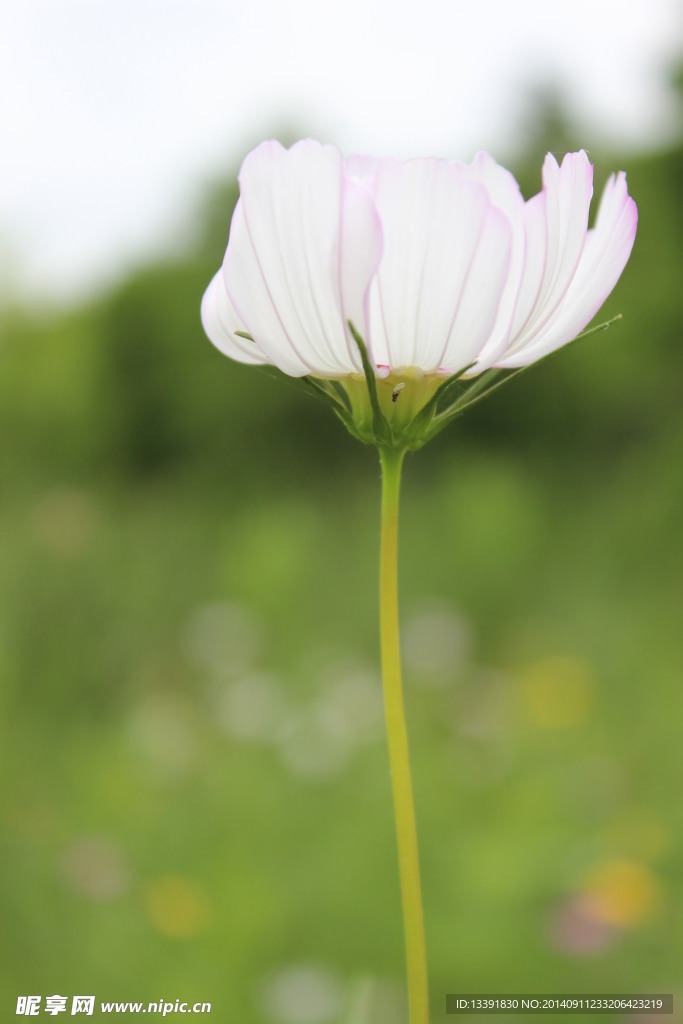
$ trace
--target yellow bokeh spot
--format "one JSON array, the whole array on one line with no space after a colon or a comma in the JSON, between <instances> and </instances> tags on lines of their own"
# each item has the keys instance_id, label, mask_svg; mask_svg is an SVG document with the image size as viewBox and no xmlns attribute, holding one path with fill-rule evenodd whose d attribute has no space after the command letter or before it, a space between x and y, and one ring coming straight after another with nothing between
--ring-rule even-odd
<instances>
[{"instance_id":1,"label":"yellow bokeh spot","mask_svg":"<svg viewBox=\"0 0 683 1024\"><path fill-rule=\"evenodd\" d=\"M551 729L562 729L578 723L588 715L592 707L593 673L587 662L568 656L554 656L532 664L521 670L518 676L523 709L530 721L538 728Z\"/></svg>"},{"instance_id":2,"label":"yellow bokeh spot","mask_svg":"<svg viewBox=\"0 0 683 1024\"><path fill-rule=\"evenodd\" d=\"M618 927L635 927L650 917L659 904L661 896L660 884L652 872L646 865L633 861L613 859L605 861L597 866L587 877L584 890L589 899L592 913L595 918L607 924Z\"/></svg>"},{"instance_id":3,"label":"yellow bokeh spot","mask_svg":"<svg viewBox=\"0 0 683 1024\"><path fill-rule=\"evenodd\" d=\"M178 876L167 875L150 882L144 891L144 906L147 917L156 930L167 937L182 938L191 937L203 931L208 922L209 916L208 901L202 889L192 880Z\"/></svg>"}]
</instances>

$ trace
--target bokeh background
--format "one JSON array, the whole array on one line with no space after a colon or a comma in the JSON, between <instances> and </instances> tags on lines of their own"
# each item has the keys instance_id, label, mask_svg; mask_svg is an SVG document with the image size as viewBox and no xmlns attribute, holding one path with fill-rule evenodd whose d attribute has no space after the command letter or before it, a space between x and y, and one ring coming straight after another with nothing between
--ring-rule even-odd
<instances>
[{"instance_id":1,"label":"bokeh background","mask_svg":"<svg viewBox=\"0 0 683 1024\"><path fill-rule=\"evenodd\" d=\"M683 174L680 9L676 3L504 3L321 3L101 2L13 2L2 17L3 185L0 207L1 323L0 702L4 823L0 867L2 1016L13 1020L18 995L93 994L99 999L211 1001L215 1020L259 1024L405 1023L403 944L377 642L378 468L374 452L352 441L324 407L284 380L228 362L203 337L197 307L225 247L240 158L259 138L314 135L345 149L465 158L485 146L515 170L528 196L539 189L542 155L585 146L595 163L598 191L610 170L624 168L641 213L633 258L599 319L623 312L623 320L540 366L475 409L406 464L401 545L403 644L435 1022L445 1019L445 992L675 992L683 1002L682 744L683 274Z\"/></svg>"}]
</instances>

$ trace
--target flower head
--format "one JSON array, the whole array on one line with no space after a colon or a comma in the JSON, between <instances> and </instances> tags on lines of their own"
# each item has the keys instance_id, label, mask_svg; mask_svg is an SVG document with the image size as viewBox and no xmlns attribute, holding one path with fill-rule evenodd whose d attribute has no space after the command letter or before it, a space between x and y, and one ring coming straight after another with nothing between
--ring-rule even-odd
<instances>
[{"instance_id":1,"label":"flower head","mask_svg":"<svg viewBox=\"0 0 683 1024\"><path fill-rule=\"evenodd\" d=\"M243 363L272 364L289 376L310 378L351 416L347 425L364 440L383 443L380 419L385 419L391 439L415 448L435 432L436 396L444 394L444 382L527 366L567 343L583 330L613 289L629 257L636 232L637 208L628 194L623 171L608 180L593 229L587 227L594 171L584 151L566 155L560 166L550 153L544 161L542 192L525 202L513 176L483 152L471 164L431 159L408 161L354 156L344 160L336 148L306 139L285 150L278 142L264 142L246 157L239 176L240 198L234 212L225 260L204 294L201 317L209 338L223 353ZM416 431L413 421L429 407Z\"/></svg>"}]
</instances>

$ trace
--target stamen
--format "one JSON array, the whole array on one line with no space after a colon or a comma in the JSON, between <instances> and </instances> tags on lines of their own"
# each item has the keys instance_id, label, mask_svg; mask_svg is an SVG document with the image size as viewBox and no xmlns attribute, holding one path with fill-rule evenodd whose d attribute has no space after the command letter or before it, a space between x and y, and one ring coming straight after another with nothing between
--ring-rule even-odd
<instances>
[{"instance_id":1,"label":"stamen","mask_svg":"<svg viewBox=\"0 0 683 1024\"><path fill-rule=\"evenodd\" d=\"M405 386L405 382L399 382L395 387L392 392L392 402L396 403L399 396L401 392Z\"/></svg>"}]
</instances>

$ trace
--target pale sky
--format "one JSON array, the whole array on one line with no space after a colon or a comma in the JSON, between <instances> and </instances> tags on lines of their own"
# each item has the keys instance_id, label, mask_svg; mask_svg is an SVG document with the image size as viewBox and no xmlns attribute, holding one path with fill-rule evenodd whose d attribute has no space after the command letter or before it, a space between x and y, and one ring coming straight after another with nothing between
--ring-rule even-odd
<instances>
[{"instance_id":1,"label":"pale sky","mask_svg":"<svg viewBox=\"0 0 683 1024\"><path fill-rule=\"evenodd\" d=\"M679 118L666 78L683 54L683 20L678 0L249 0L3 0L0 28L0 272L6 293L68 300L114 280L129 266L187 238L203 183L232 173L249 147L284 127L338 144L343 151L469 158L482 147L502 160L514 152L529 90L542 81L556 81L581 136L627 153L670 140Z\"/></svg>"}]
</instances>

